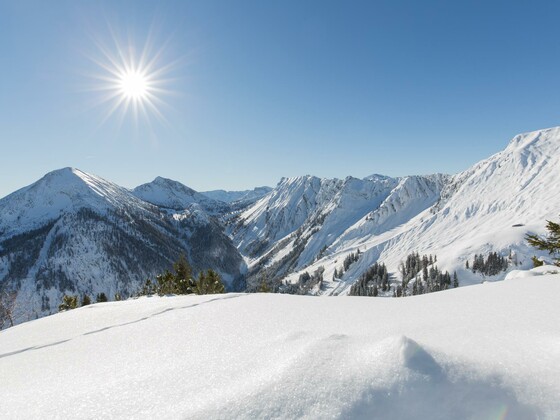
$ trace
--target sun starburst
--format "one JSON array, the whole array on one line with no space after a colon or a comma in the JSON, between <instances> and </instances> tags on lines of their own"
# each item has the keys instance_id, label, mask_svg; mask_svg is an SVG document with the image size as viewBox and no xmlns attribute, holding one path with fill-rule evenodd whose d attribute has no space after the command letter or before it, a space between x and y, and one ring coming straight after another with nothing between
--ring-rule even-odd
<instances>
[{"instance_id":1,"label":"sun starburst","mask_svg":"<svg viewBox=\"0 0 560 420\"><path fill-rule=\"evenodd\" d=\"M162 44L160 48L155 49L151 30L140 49L130 36L127 42L123 42L118 38L113 30L109 28L110 42L103 42L97 38L94 41L97 48L97 53L88 57L97 65L97 71L93 76L96 81L95 86L91 89L100 93L96 105L108 105L103 122L119 113L121 123L127 115L131 115L136 123L141 119L149 123L152 117L156 117L160 122L167 122L161 110L169 105L162 98L173 93L167 86L171 80L168 76L178 61L165 62L164 57L167 43Z\"/></svg>"}]
</instances>

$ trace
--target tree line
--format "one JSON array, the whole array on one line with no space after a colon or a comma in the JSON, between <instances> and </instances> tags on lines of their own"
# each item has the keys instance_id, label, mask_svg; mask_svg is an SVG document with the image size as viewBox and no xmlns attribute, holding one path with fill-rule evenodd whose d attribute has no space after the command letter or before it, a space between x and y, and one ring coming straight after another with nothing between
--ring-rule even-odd
<instances>
[{"instance_id":1,"label":"tree line","mask_svg":"<svg viewBox=\"0 0 560 420\"><path fill-rule=\"evenodd\" d=\"M209 294L217 294L226 292L223 282L219 274L215 271L211 269L199 272L198 276L195 280L191 266L183 254L173 265L172 271L167 270L163 273L156 276L154 281L147 279L138 292L134 294L134 297L157 295L162 296L166 295ZM59 311L64 311L91 304L91 298L85 293L79 303L77 295L63 295L62 302L59 306ZM96 302L105 302L108 300L105 293L99 293L96 298ZM121 296L118 292L115 296L116 301L121 300Z\"/></svg>"}]
</instances>

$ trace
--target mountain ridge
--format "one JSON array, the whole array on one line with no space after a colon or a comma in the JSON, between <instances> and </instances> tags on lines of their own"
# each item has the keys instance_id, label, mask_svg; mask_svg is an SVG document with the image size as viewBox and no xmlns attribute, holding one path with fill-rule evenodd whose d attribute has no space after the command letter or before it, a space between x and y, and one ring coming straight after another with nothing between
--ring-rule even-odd
<instances>
[{"instance_id":1,"label":"mountain ridge","mask_svg":"<svg viewBox=\"0 0 560 420\"><path fill-rule=\"evenodd\" d=\"M416 175L394 178L376 174L363 178L326 179L310 175L282 178L274 189L260 189L250 200L225 202L212 199L178 182L161 177L130 190L78 169L66 168L50 172L36 182L0 199L0 287L10 286L31 296L38 293L49 297L50 303L35 301L35 314L45 314L64 291L95 292L108 282L112 291L125 282L128 294L146 277L168 267L180 253L186 254L196 269L215 268L223 274L230 290L257 290L265 279L275 290L296 285L311 272L323 279L313 287L300 288L300 292L315 294L346 294L353 283L375 262L387 264L395 288L400 282L399 264L411 253L435 254L442 270L457 271L461 286L502 279L506 273L488 277L467 269L465 264L477 254L496 252L510 260L510 271L514 265L529 268L531 255L547 256L527 246L525 233L544 233L544 220L555 218L560 207L560 191L555 188L560 171L560 159L556 154L560 141L560 127L516 135L503 150L455 175ZM341 274L340 268L345 258L358 252L359 258ZM140 249L150 267L134 258L134 246ZM129 266L140 267L129 281L124 279Z\"/></svg>"}]
</instances>

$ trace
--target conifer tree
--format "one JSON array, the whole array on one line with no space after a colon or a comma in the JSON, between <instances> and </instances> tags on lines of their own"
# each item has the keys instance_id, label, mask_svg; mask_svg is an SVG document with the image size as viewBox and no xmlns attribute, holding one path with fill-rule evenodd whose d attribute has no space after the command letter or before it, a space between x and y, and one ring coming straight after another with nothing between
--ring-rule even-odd
<instances>
[{"instance_id":1,"label":"conifer tree","mask_svg":"<svg viewBox=\"0 0 560 420\"><path fill-rule=\"evenodd\" d=\"M223 283L218 273L210 269L209 268L205 274L202 270L199 274L198 280L196 284L196 293L200 295L205 294L216 294L225 293L225 288Z\"/></svg>"},{"instance_id":2,"label":"conifer tree","mask_svg":"<svg viewBox=\"0 0 560 420\"><path fill-rule=\"evenodd\" d=\"M531 234L526 235L526 239L531 246L535 247L540 250L548 251L552 255L558 255L560 252L560 224L551 221L547 221L546 229L548 230L548 234L545 238L537 235ZM554 260L556 265L560 266L560 258L556 257Z\"/></svg>"},{"instance_id":3,"label":"conifer tree","mask_svg":"<svg viewBox=\"0 0 560 420\"><path fill-rule=\"evenodd\" d=\"M81 306L86 306L90 304L91 304L91 300L89 296L90 295L84 294L82 298Z\"/></svg>"},{"instance_id":4,"label":"conifer tree","mask_svg":"<svg viewBox=\"0 0 560 420\"><path fill-rule=\"evenodd\" d=\"M534 256L532 257L531 257L533 264L534 268L539 267L544 265L544 261L541 260L535 256Z\"/></svg>"},{"instance_id":5,"label":"conifer tree","mask_svg":"<svg viewBox=\"0 0 560 420\"><path fill-rule=\"evenodd\" d=\"M149 296L154 294L155 292L156 287L155 286L152 282L151 279L147 279L144 284L140 293L141 296Z\"/></svg>"},{"instance_id":6,"label":"conifer tree","mask_svg":"<svg viewBox=\"0 0 560 420\"><path fill-rule=\"evenodd\" d=\"M264 278L263 278L259 287L259 293L269 293L271 292L270 288L267 284Z\"/></svg>"},{"instance_id":7,"label":"conifer tree","mask_svg":"<svg viewBox=\"0 0 560 420\"><path fill-rule=\"evenodd\" d=\"M102 293L97 294L96 299L96 301L97 303L102 302L107 302L108 300L106 294L102 292Z\"/></svg>"},{"instance_id":8,"label":"conifer tree","mask_svg":"<svg viewBox=\"0 0 560 420\"><path fill-rule=\"evenodd\" d=\"M59 306L59 312L65 311L77 308L78 304L78 296L64 295L63 294L62 302Z\"/></svg>"},{"instance_id":9,"label":"conifer tree","mask_svg":"<svg viewBox=\"0 0 560 420\"><path fill-rule=\"evenodd\" d=\"M166 270L163 274L156 276L156 280L157 286L156 285L157 293L161 296L169 294L174 294L176 290L175 285L175 277L170 271Z\"/></svg>"},{"instance_id":10,"label":"conifer tree","mask_svg":"<svg viewBox=\"0 0 560 420\"><path fill-rule=\"evenodd\" d=\"M173 267L175 272L175 276L180 279L193 279L192 269L185 256L181 254L178 260L174 263Z\"/></svg>"}]
</instances>

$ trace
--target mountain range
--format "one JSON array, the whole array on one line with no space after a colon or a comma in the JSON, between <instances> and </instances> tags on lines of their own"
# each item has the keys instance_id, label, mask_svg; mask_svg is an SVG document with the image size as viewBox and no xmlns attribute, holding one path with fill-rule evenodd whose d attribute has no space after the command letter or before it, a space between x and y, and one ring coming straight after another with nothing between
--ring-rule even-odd
<instances>
[{"instance_id":1,"label":"mountain range","mask_svg":"<svg viewBox=\"0 0 560 420\"><path fill-rule=\"evenodd\" d=\"M221 190L200 193L176 181L158 177L153 181L130 190L72 167L57 170L0 200L0 288L18 292L19 322L55 312L63 293L94 295L98 293L133 295L145 280L167 269L183 253L196 271L212 268L220 272L229 291L256 291L264 281L274 290L323 295L347 294L355 281L375 262L385 263L395 286L400 280L399 265L411 253L434 255L440 269L457 273L460 286L505 278L505 273L487 276L466 267L476 256L495 252L508 259L510 268L531 266L532 255L547 256L527 246L526 233L543 233L545 220L557 218L560 205L560 191L555 182L560 175L560 167L556 151L560 143L560 127L515 136L504 150L455 175L436 174L395 178L376 174L365 178L326 179L310 176L284 178L273 188L261 187L248 191L229 192ZM345 258L354 256L353 263L341 271ZM304 287L301 279L321 279Z\"/></svg>"}]
</instances>

